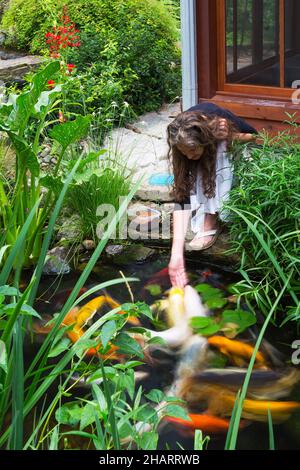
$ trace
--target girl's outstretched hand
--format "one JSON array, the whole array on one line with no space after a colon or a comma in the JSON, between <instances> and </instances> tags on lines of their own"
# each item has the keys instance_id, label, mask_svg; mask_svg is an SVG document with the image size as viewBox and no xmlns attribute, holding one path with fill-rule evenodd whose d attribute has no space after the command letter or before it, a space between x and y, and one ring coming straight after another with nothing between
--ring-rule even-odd
<instances>
[{"instance_id":1,"label":"girl's outstretched hand","mask_svg":"<svg viewBox=\"0 0 300 470\"><path fill-rule=\"evenodd\" d=\"M189 283L188 277L186 273L184 259L185 258L181 255L172 255L170 262L168 266L169 270L169 274L172 286L174 287L178 287L183 288Z\"/></svg>"}]
</instances>

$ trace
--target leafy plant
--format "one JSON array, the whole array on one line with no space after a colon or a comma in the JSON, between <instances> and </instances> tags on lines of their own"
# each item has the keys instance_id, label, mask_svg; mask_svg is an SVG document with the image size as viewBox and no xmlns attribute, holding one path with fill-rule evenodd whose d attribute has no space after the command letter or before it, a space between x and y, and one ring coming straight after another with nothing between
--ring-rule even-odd
<instances>
[{"instance_id":1,"label":"leafy plant","mask_svg":"<svg viewBox=\"0 0 300 470\"><path fill-rule=\"evenodd\" d=\"M72 359L78 354L79 358L69 373L66 383L84 358L82 351L86 348L85 342L90 339L95 332L109 321L117 320L114 316L120 308L115 309L98 320L70 349L66 350L58 362L53 365L48 364L49 353L52 349L53 343L59 339L60 333L59 327L65 316L70 309L89 295L98 290L120 282L127 282L131 279L112 281L96 286L76 300L80 289L85 283L119 219L125 211L139 183L134 187L111 222L103 238L99 243L92 257L74 288L64 307L55 320L54 326L28 367L24 370L23 352L24 332L29 326L28 322L21 312L34 312L30 308L34 302L46 254L53 232L55 221L69 185L80 163L80 159L72 170L65 183L61 194L58 199L49 222L49 226L42 247L39 260L31 281L23 293L19 295L19 277L15 277L15 290L5 287L1 290L7 295L15 296L16 300L2 319L2 328L0 332L0 357L1 361L0 376L0 428L3 432L0 437L0 446L8 445L10 449L19 449L26 448L34 442L38 433L45 424L63 395L64 389L60 387L50 406L42 416L32 434L28 439L28 444L24 444L23 429L25 420L51 386L60 376ZM29 231L39 200L31 211L4 265L0 275L0 285L5 285L15 264L19 273L22 268L22 260L19 256L20 249ZM7 428L3 430L3 422L9 410L12 410L12 418ZM105 341L113 334L114 330L110 329L103 332ZM58 439L56 430L51 445Z\"/></svg>"},{"instance_id":2,"label":"leafy plant","mask_svg":"<svg viewBox=\"0 0 300 470\"><path fill-rule=\"evenodd\" d=\"M5 252L4 259L10 252L10 247L14 246L21 230L31 210L35 207L34 218L22 245L23 259L23 266L29 266L39 258L44 232L44 227L55 202L55 193L51 190L44 196L42 205L36 203L41 200L42 195L41 172L38 158L38 154L45 129L49 124L47 120L49 115L54 111L61 99L62 88L59 84L51 90L47 89L49 79L60 72L60 61L52 61L33 76L31 86L18 95L10 95L7 102L0 105L0 128L9 138L16 155L15 164L15 181L11 188L4 179L0 178L0 226L3 234L0 243L0 247L9 247ZM72 121L53 126L50 132L51 139L56 145L58 149L58 161L53 175L58 174L62 160L69 146L80 139L87 133L90 121L88 117L79 116Z\"/></svg>"},{"instance_id":3,"label":"leafy plant","mask_svg":"<svg viewBox=\"0 0 300 470\"><path fill-rule=\"evenodd\" d=\"M277 312L283 320L299 320L300 316L299 303L297 299L299 292L299 238L300 234L299 225L299 209L300 197L299 178L295 177L299 172L300 164L300 145L295 141L294 128L287 132L282 132L275 138L271 139L267 135L263 135L263 146L250 148L250 158L244 158L235 161L235 172L237 176L238 185L232 189L229 202L225 206L230 212L230 226L231 248L228 253L241 253L241 259L240 272L245 280L238 283L236 292L248 302L255 300L260 310L266 315L272 306L287 279L291 279Z\"/></svg>"},{"instance_id":4,"label":"leafy plant","mask_svg":"<svg viewBox=\"0 0 300 470\"><path fill-rule=\"evenodd\" d=\"M68 61L77 65L78 71L83 78L82 90L88 105L94 108L101 106L106 109L113 101L121 105L125 100L139 113L155 109L165 101L174 100L180 93L181 81L179 39L179 22L171 12L175 11L160 0L121 0L117 2L112 0L81 0L76 2L65 0L64 4L68 7L69 16L81 31L80 48L74 48L68 56ZM45 35L61 15L56 0L37 1L33 0L13 0L3 18L2 26L8 33L10 45L36 53L48 53L44 40Z\"/></svg>"}]
</instances>

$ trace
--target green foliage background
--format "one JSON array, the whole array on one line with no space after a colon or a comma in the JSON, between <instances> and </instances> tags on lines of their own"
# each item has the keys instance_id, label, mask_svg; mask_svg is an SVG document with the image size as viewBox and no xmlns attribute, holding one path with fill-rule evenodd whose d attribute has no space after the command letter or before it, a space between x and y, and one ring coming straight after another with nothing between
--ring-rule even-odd
<instances>
[{"instance_id":1,"label":"green foliage background","mask_svg":"<svg viewBox=\"0 0 300 470\"><path fill-rule=\"evenodd\" d=\"M178 10L169 2L158 0L80 0L74 1L64 0L63 4L68 6L69 15L81 32L81 48L71 50L67 60L75 63L81 76L81 86L74 84L74 94L82 94L90 107L108 106L111 101L119 102L128 101L137 113L155 109L165 101L170 101L180 94L181 79L180 62ZM36 54L48 54L45 40L45 33L50 30L61 14L62 4L56 0L11 0L10 7L3 16L2 26L8 33L7 45Z\"/></svg>"}]
</instances>

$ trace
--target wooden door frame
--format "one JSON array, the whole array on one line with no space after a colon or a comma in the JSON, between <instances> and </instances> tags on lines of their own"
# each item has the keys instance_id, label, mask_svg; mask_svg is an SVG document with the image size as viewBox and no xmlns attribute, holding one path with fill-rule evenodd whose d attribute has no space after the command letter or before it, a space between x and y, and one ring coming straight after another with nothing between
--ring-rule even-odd
<instances>
[{"instance_id":1,"label":"wooden door frame","mask_svg":"<svg viewBox=\"0 0 300 470\"><path fill-rule=\"evenodd\" d=\"M300 105L292 103L293 89L262 86L234 84L225 83L226 71L225 52L225 0L197 0L196 7L198 83L198 101L212 101L231 110L241 116L248 119L260 129L264 128L274 131L285 128L285 125L281 122L287 119L286 112L292 114L296 113L297 122L300 122ZM282 25L284 21L284 0L280 0L280 18L281 52L280 68L284 67L284 48L282 48L284 31Z\"/></svg>"}]
</instances>

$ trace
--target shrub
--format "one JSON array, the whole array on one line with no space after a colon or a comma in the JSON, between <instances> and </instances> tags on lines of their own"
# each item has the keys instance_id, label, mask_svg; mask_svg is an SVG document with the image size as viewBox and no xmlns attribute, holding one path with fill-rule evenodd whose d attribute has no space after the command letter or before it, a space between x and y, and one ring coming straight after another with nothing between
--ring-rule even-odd
<instances>
[{"instance_id":1,"label":"shrub","mask_svg":"<svg viewBox=\"0 0 300 470\"><path fill-rule=\"evenodd\" d=\"M81 30L81 47L77 50L72 51L68 60L77 64L79 73L93 73L94 78L108 77L108 81L116 85L117 102L120 95L140 112L151 110L157 107L165 100L174 99L180 92L180 53L177 45L178 37L178 22L170 13L170 6L159 0L95 0L65 0L71 18ZM56 0L12 0L10 7L4 16L2 25L9 33L9 44L22 49L29 49L31 53L47 53L44 34L51 29L54 21L59 17ZM96 95L102 99L102 94L97 90Z\"/></svg>"}]
</instances>

